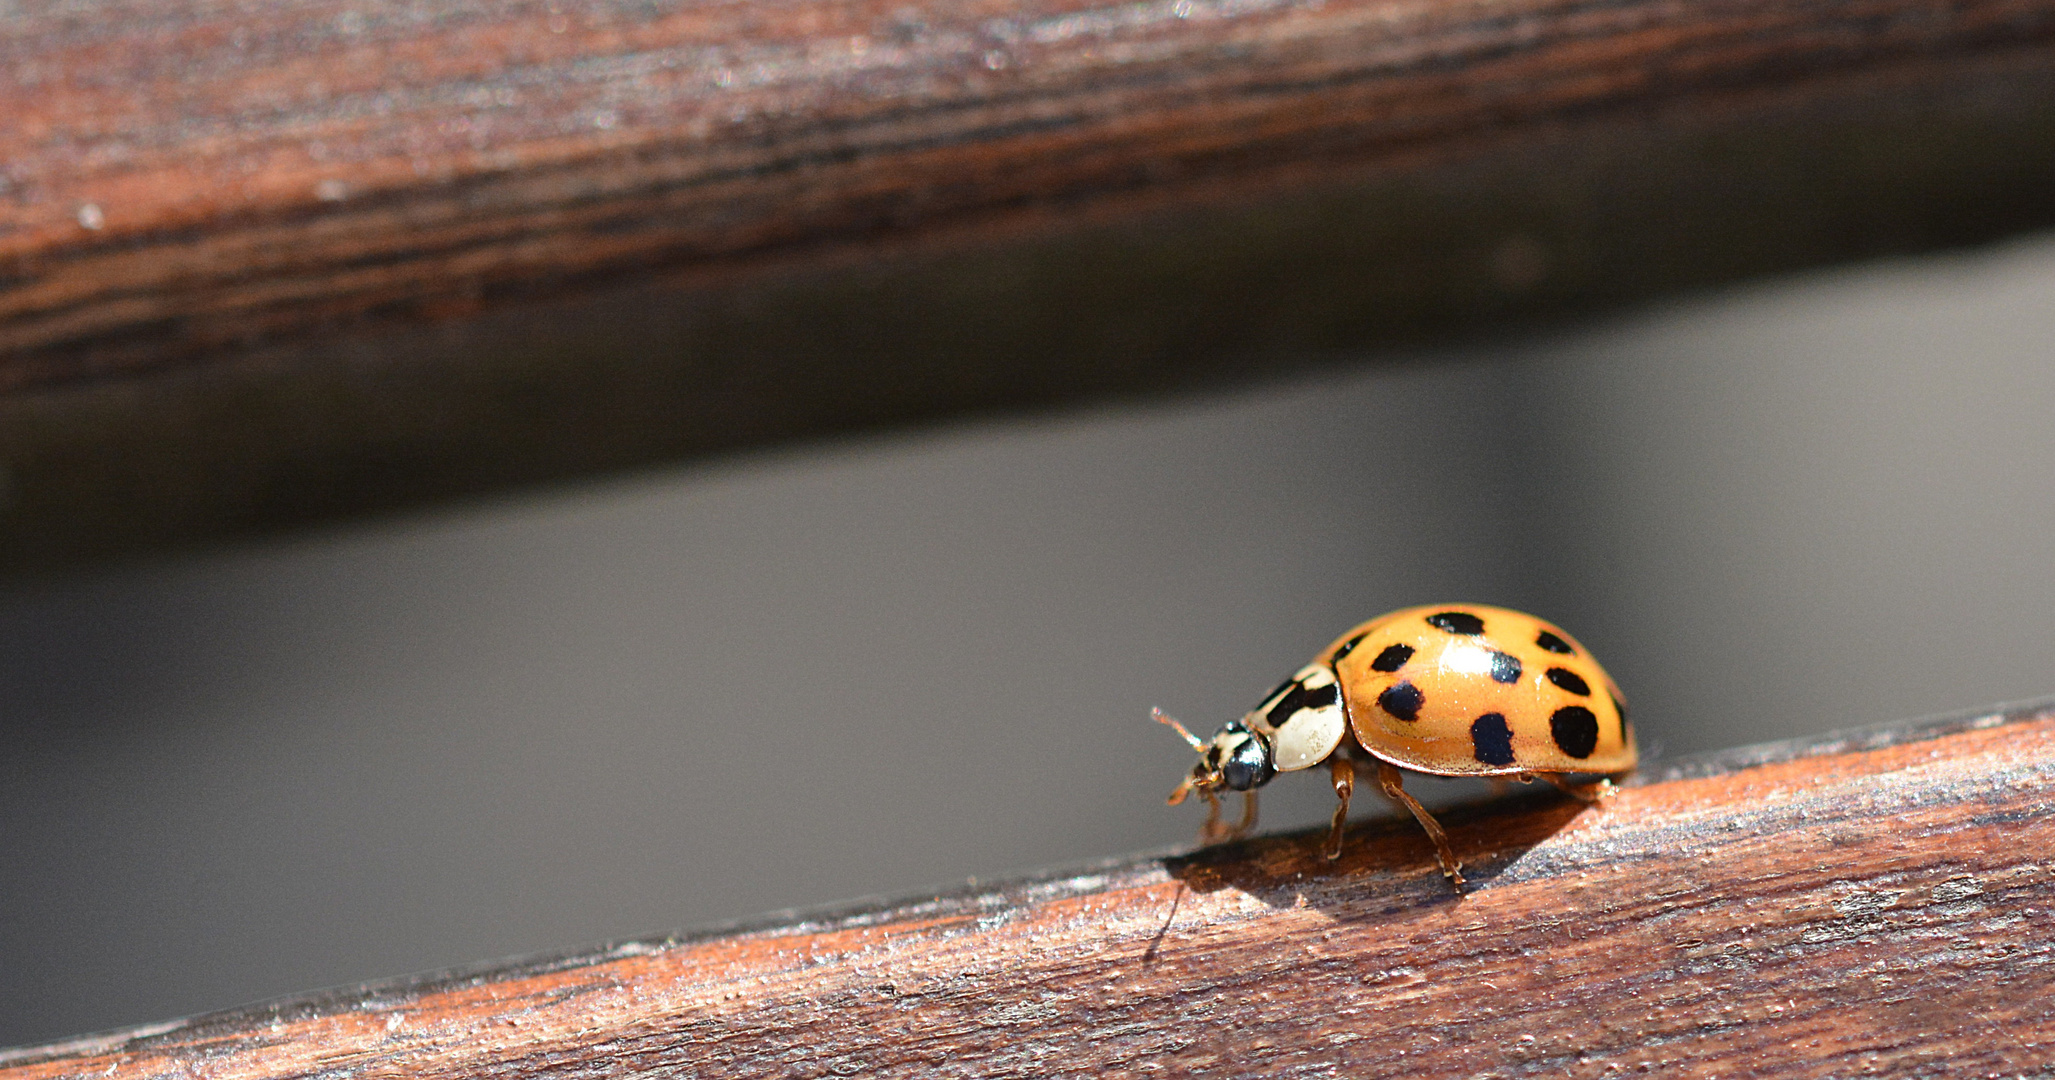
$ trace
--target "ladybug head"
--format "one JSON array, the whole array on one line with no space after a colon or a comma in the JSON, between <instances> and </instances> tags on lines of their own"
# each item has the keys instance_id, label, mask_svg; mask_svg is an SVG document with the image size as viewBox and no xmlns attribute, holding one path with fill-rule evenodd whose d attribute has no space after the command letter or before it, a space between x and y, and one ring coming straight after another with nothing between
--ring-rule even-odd
<instances>
[{"instance_id":1,"label":"ladybug head","mask_svg":"<svg viewBox=\"0 0 2055 1080\"><path fill-rule=\"evenodd\" d=\"M1170 794L1170 805L1180 804L1193 790L1208 796L1221 789L1247 792L1266 783L1276 775L1270 742L1263 734L1236 720L1224 725L1210 741L1202 741L1160 710L1154 712L1156 720L1173 727L1200 756L1188 777Z\"/></svg>"}]
</instances>

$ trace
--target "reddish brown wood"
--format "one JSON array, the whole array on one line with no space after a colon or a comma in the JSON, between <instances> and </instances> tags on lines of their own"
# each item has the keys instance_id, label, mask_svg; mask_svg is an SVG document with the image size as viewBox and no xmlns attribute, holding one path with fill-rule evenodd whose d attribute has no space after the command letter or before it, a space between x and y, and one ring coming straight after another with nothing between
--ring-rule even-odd
<instances>
[{"instance_id":1,"label":"reddish brown wood","mask_svg":"<svg viewBox=\"0 0 2055 1080\"><path fill-rule=\"evenodd\" d=\"M555 293L573 283L645 269L703 270L1067 206L1381 156L1587 113L2017 48L2055 35L2055 0L1510 0L871 0L736 0L672 6L605 0L455 6L418 0L296 0L272 4L94 0L13 11L0 42L0 390L165 362L370 311L402 309L432 318L466 314L492 298Z\"/></svg>"},{"instance_id":2,"label":"reddish brown wood","mask_svg":"<svg viewBox=\"0 0 2055 1080\"><path fill-rule=\"evenodd\" d=\"M338 0L229 5L200 0L38 0L0 19L0 576L798 439L1215 383L1801 267L1976 243L2055 222L2055 0L1603 0L1202 0L831 3L464 5Z\"/></svg>"},{"instance_id":3,"label":"reddish brown wood","mask_svg":"<svg viewBox=\"0 0 2055 1080\"><path fill-rule=\"evenodd\" d=\"M1596 810L1556 797L1523 799L1450 815L1453 839L1476 875L1472 890L1452 894L1411 822L1358 829L1339 865L1320 858L1321 830L1165 858L1139 858L1012 884L335 992L0 1056L0 1080L96 1076L443 1078L490 1076L1075 1076L1169 1074L1607 1077L1624 1073L1776 1077L2044 1075L2055 1063L2055 941L2045 932L2055 898L2055 701L2000 713L1745 751L1676 766Z\"/></svg>"}]
</instances>

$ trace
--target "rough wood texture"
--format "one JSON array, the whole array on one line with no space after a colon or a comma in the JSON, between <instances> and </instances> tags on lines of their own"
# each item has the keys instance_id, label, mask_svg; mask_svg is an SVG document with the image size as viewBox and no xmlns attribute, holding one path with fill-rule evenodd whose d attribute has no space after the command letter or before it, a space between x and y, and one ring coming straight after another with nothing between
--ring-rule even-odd
<instances>
[{"instance_id":1,"label":"rough wood texture","mask_svg":"<svg viewBox=\"0 0 2055 1080\"><path fill-rule=\"evenodd\" d=\"M1359 828L1338 866L1317 857L1318 834L1275 837L1190 854L1132 860L1011 884L334 992L62 1045L0 1054L0 1080L95 1076L318 1077L967 1075L972 1076L1222 1075L1603 1076L1626 1073L1796 1077L2046 1074L2055 1064L2055 944L2044 931L2055 896L2055 701L2003 712L1764 747L1676 765L1596 811L1555 798L1520 799L1450 816L1455 840L1477 876L1470 892L1452 895L1411 824Z\"/></svg>"},{"instance_id":2,"label":"rough wood texture","mask_svg":"<svg viewBox=\"0 0 2055 1080\"><path fill-rule=\"evenodd\" d=\"M253 6L177 0L18 4L0 30L0 573L825 434L1189 385L1801 266L1976 242L2055 222L2055 0L1715 0L1491 0L1015 0L1009 3L537 3L483 6L307 0Z\"/></svg>"},{"instance_id":3,"label":"rough wood texture","mask_svg":"<svg viewBox=\"0 0 2055 1080\"><path fill-rule=\"evenodd\" d=\"M1591 111L2015 48L2055 35L2055 0L1815 0L1422 2L1418 0L925 0L733 2L661 7L623 0L459 6L404 0L246 5L95 0L82 4L23 6L0 36L0 162L0 389L112 371L360 312L403 306L433 314L640 267L703 267L1205 179L1351 160Z\"/></svg>"}]
</instances>

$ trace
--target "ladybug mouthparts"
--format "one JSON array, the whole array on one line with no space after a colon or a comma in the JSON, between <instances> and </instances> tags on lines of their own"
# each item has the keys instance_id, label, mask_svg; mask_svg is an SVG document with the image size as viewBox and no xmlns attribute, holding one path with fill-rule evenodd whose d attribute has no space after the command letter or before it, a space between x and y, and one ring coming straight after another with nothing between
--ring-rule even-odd
<instances>
[{"instance_id":1,"label":"ladybug mouthparts","mask_svg":"<svg viewBox=\"0 0 2055 1080\"><path fill-rule=\"evenodd\" d=\"M1237 721L1223 726L1207 749L1205 764L1216 772L1222 783L1231 790L1248 791L1265 784L1276 775L1270 740Z\"/></svg>"},{"instance_id":2,"label":"ladybug mouthparts","mask_svg":"<svg viewBox=\"0 0 2055 1080\"><path fill-rule=\"evenodd\" d=\"M1271 741L1262 733L1252 729L1242 721L1232 721L1223 726L1210 741L1200 739L1173 718L1156 708L1151 714L1157 721L1173 728L1200 756L1188 777L1173 792L1168 800L1171 805L1178 805L1193 791L1208 795L1220 789L1248 792L1269 782L1277 773Z\"/></svg>"}]
</instances>

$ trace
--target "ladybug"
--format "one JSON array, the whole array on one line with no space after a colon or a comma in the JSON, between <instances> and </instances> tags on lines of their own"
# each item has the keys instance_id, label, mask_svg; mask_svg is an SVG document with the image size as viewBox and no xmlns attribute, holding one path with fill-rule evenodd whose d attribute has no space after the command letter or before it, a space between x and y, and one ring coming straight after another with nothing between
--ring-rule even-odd
<instances>
[{"instance_id":1,"label":"ladybug","mask_svg":"<svg viewBox=\"0 0 2055 1080\"><path fill-rule=\"evenodd\" d=\"M1159 709L1154 718L1171 726L1201 755L1199 761L1167 800L1175 806L1196 792L1210 804L1201 842L1236 838L1254 828L1257 790L1279 774L1327 765L1338 800L1325 856L1337 859L1357 770L1375 764L1382 792L1411 811L1433 843L1443 872L1458 887L1465 881L1445 833L1433 816L1402 787L1402 769L1437 775L1542 779L1588 803L1611 794L1610 778L1588 785L1572 784L1564 774L1623 774L1634 769L1638 754L1619 688L1580 644L1558 627L1528 614L1489 605L1453 604L1408 608L1371 620L1348 631L1242 717L1203 742ZM1244 792L1244 813L1238 826L1222 826L1218 790Z\"/></svg>"}]
</instances>

